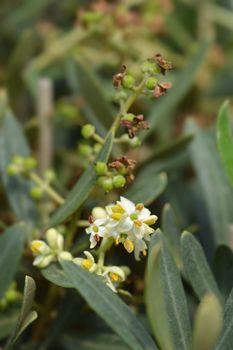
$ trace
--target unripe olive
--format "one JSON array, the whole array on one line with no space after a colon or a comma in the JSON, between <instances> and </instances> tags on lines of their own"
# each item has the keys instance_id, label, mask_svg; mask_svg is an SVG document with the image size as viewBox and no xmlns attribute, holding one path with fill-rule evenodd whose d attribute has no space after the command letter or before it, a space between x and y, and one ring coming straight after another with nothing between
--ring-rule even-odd
<instances>
[{"instance_id":1,"label":"unripe olive","mask_svg":"<svg viewBox=\"0 0 233 350\"><path fill-rule=\"evenodd\" d=\"M122 86L127 89L131 89L134 85L135 84L135 80L133 76L129 75L125 75L123 78L122 82Z\"/></svg>"},{"instance_id":2,"label":"unripe olive","mask_svg":"<svg viewBox=\"0 0 233 350\"><path fill-rule=\"evenodd\" d=\"M129 137L129 145L133 148L139 147L141 145L141 141L136 135L135 137L131 139Z\"/></svg>"},{"instance_id":3,"label":"unripe olive","mask_svg":"<svg viewBox=\"0 0 233 350\"><path fill-rule=\"evenodd\" d=\"M107 164L103 162L97 162L95 165L95 170L98 175L104 175L107 173L108 167L107 169Z\"/></svg>"},{"instance_id":4,"label":"unripe olive","mask_svg":"<svg viewBox=\"0 0 233 350\"><path fill-rule=\"evenodd\" d=\"M107 177L103 180L102 184L102 188L107 192L111 191L113 188L113 182L111 178L107 178Z\"/></svg>"},{"instance_id":5,"label":"unripe olive","mask_svg":"<svg viewBox=\"0 0 233 350\"><path fill-rule=\"evenodd\" d=\"M116 188L120 188L125 186L126 182L126 180L124 176L122 175L117 175L113 177L113 186Z\"/></svg>"},{"instance_id":6,"label":"unripe olive","mask_svg":"<svg viewBox=\"0 0 233 350\"><path fill-rule=\"evenodd\" d=\"M39 187L35 186L36 187L32 187L30 190L30 195L33 199L37 200L41 199L43 194L43 190Z\"/></svg>"},{"instance_id":7,"label":"unripe olive","mask_svg":"<svg viewBox=\"0 0 233 350\"><path fill-rule=\"evenodd\" d=\"M8 175L11 176L17 175L19 173L19 169L18 168L15 164L11 164L7 167L7 171L6 169Z\"/></svg>"},{"instance_id":8,"label":"unripe olive","mask_svg":"<svg viewBox=\"0 0 233 350\"><path fill-rule=\"evenodd\" d=\"M98 154L102 147L103 146L99 143L95 143L93 147L93 149L95 154Z\"/></svg>"},{"instance_id":9,"label":"unripe olive","mask_svg":"<svg viewBox=\"0 0 233 350\"><path fill-rule=\"evenodd\" d=\"M25 170L29 171L35 169L37 166L37 160L35 158L31 157L26 157L28 158L25 158L23 162Z\"/></svg>"},{"instance_id":10,"label":"unripe olive","mask_svg":"<svg viewBox=\"0 0 233 350\"><path fill-rule=\"evenodd\" d=\"M125 101L127 98L127 93L124 91L120 91L116 93L114 98L116 102L117 101Z\"/></svg>"},{"instance_id":11,"label":"unripe olive","mask_svg":"<svg viewBox=\"0 0 233 350\"><path fill-rule=\"evenodd\" d=\"M149 77L146 81L146 86L149 90L153 90L155 87L158 81L157 79L153 77Z\"/></svg>"},{"instance_id":12,"label":"unripe olive","mask_svg":"<svg viewBox=\"0 0 233 350\"><path fill-rule=\"evenodd\" d=\"M80 144L78 148L80 155L85 156L90 156L92 153L92 147L88 145L84 144Z\"/></svg>"},{"instance_id":13,"label":"unripe olive","mask_svg":"<svg viewBox=\"0 0 233 350\"><path fill-rule=\"evenodd\" d=\"M89 139L95 132L95 128L94 126L90 124L87 124L83 126L81 131L82 135L85 139Z\"/></svg>"}]
</instances>

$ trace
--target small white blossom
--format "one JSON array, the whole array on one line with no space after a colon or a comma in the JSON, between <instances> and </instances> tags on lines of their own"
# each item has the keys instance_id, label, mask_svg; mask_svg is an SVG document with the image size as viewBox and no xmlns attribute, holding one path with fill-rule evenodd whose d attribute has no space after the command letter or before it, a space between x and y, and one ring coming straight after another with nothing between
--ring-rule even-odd
<instances>
[{"instance_id":1,"label":"small white blossom","mask_svg":"<svg viewBox=\"0 0 233 350\"><path fill-rule=\"evenodd\" d=\"M125 281L125 279L126 277L124 272L120 267L116 266L109 266L104 268L104 272L101 274L104 278L106 284L113 292L117 293L117 289L116 289L121 282Z\"/></svg>"},{"instance_id":2,"label":"small white blossom","mask_svg":"<svg viewBox=\"0 0 233 350\"><path fill-rule=\"evenodd\" d=\"M96 271L97 267L97 265L93 256L90 252L86 251L84 251L85 258L74 258L73 261L76 264L89 271L89 272L93 272Z\"/></svg>"},{"instance_id":3,"label":"small white blossom","mask_svg":"<svg viewBox=\"0 0 233 350\"><path fill-rule=\"evenodd\" d=\"M101 237L105 237L108 233L107 227L105 226L107 222L107 219L105 218L101 218L103 219L97 219L86 229L86 233L89 234L90 234L90 248L94 248Z\"/></svg>"}]
</instances>

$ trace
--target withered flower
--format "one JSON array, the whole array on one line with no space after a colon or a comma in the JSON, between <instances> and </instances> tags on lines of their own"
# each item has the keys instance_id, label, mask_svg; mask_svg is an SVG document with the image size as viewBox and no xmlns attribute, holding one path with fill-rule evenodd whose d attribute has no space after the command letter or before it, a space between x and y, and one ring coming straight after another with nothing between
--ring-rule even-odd
<instances>
[{"instance_id":1,"label":"withered flower","mask_svg":"<svg viewBox=\"0 0 233 350\"><path fill-rule=\"evenodd\" d=\"M116 89L120 87L123 79L126 72L126 68L127 69L126 65L122 65L122 71L118 73L117 73L113 76L113 80L112 78L114 88Z\"/></svg>"},{"instance_id":2,"label":"withered flower","mask_svg":"<svg viewBox=\"0 0 233 350\"><path fill-rule=\"evenodd\" d=\"M158 83L155 87L153 93L154 97L158 98L164 95L165 95L166 91L172 87L172 83L170 82L166 82L162 83Z\"/></svg>"},{"instance_id":3,"label":"withered flower","mask_svg":"<svg viewBox=\"0 0 233 350\"><path fill-rule=\"evenodd\" d=\"M164 76L166 72L167 71L172 69L172 65L171 62L169 62L163 58L161 54L159 53L157 53L154 58L155 58L156 63L157 63L161 70L161 72Z\"/></svg>"},{"instance_id":4,"label":"withered flower","mask_svg":"<svg viewBox=\"0 0 233 350\"><path fill-rule=\"evenodd\" d=\"M135 177L132 173L136 165L136 160L128 158L127 156L124 156L116 158L113 162L112 162L108 164L109 168L110 168L117 171L118 172L123 172L126 179L127 183L131 183L134 179Z\"/></svg>"},{"instance_id":5,"label":"withered flower","mask_svg":"<svg viewBox=\"0 0 233 350\"><path fill-rule=\"evenodd\" d=\"M144 116L141 114L139 115L134 117L132 121L126 119L122 119L121 121L121 125L127 129L127 132L129 136L129 138L134 138L136 134L137 131L141 129L142 130L149 129L150 127L149 123L148 122L144 120Z\"/></svg>"}]
</instances>

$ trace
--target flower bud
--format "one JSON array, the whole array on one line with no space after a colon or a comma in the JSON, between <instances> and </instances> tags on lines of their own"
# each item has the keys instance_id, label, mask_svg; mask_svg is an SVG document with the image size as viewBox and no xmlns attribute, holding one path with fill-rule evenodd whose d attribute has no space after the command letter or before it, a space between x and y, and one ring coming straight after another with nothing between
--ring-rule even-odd
<instances>
[{"instance_id":1,"label":"flower bud","mask_svg":"<svg viewBox=\"0 0 233 350\"><path fill-rule=\"evenodd\" d=\"M102 147L103 146L99 143L95 143L93 149L95 154L98 154Z\"/></svg>"},{"instance_id":2,"label":"flower bud","mask_svg":"<svg viewBox=\"0 0 233 350\"><path fill-rule=\"evenodd\" d=\"M94 126L90 124L87 124L83 126L81 131L82 135L85 139L89 139L95 132L95 128Z\"/></svg>"},{"instance_id":3,"label":"flower bud","mask_svg":"<svg viewBox=\"0 0 233 350\"><path fill-rule=\"evenodd\" d=\"M35 158L31 157L28 157L23 160L24 170L29 171L35 169L37 166L37 160Z\"/></svg>"},{"instance_id":4,"label":"flower bud","mask_svg":"<svg viewBox=\"0 0 233 350\"><path fill-rule=\"evenodd\" d=\"M59 253L58 257L63 260L73 261L72 260L73 258L71 253L67 251L63 251Z\"/></svg>"},{"instance_id":5,"label":"flower bud","mask_svg":"<svg viewBox=\"0 0 233 350\"><path fill-rule=\"evenodd\" d=\"M12 162L14 164L20 166L22 166L24 162L24 160L22 156L17 155L13 157Z\"/></svg>"},{"instance_id":6,"label":"flower bud","mask_svg":"<svg viewBox=\"0 0 233 350\"><path fill-rule=\"evenodd\" d=\"M155 62L151 62L147 61L143 63L141 67L142 72L147 74L150 75L156 74L160 73L160 69L159 68L156 64Z\"/></svg>"},{"instance_id":7,"label":"flower bud","mask_svg":"<svg viewBox=\"0 0 233 350\"><path fill-rule=\"evenodd\" d=\"M33 254L37 255L41 254L45 255L43 254L48 254L50 250L50 249L46 243L44 241L40 240L33 240L31 243L30 248L31 246L31 252L32 250Z\"/></svg>"},{"instance_id":8,"label":"flower bud","mask_svg":"<svg viewBox=\"0 0 233 350\"><path fill-rule=\"evenodd\" d=\"M113 182L111 178L108 178L106 176L102 183L102 188L107 192L111 191L113 188Z\"/></svg>"},{"instance_id":9,"label":"flower bud","mask_svg":"<svg viewBox=\"0 0 233 350\"><path fill-rule=\"evenodd\" d=\"M131 89L134 85L135 84L135 80L133 76L129 75L125 75L123 78L122 82L122 86L127 89Z\"/></svg>"},{"instance_id":10,"label":"flower bud","mask_svg":"<svg viewBox=\"0 0 233 350\"><path fill-rule=\"evenodd\" d=\"M55 172L51 169L47 169L44 173L44 176L45 180L49 182L49 183L55 180L56 176Z\"/></svg>"},{"instance_id":11,"label":"flower bud","mask_svg":"<svg viewBox=\"0 0 233 350\"><path fill-rule=\"evenodd\" d=\"M105 218L107 214L105 210L106 209L104 209L101 207L94 207L92 210L92 216L94 219L98 219Z\"/></svg>"},{"instance_id":12,"label":"flower bud","mask_svg":"<svg viewBox=\"0 0 233 350\"><path fill-rule=\"evenodd\" d=\"M130 121L134 121L133 120L135 117L136 116L132 113L127 113L123 115L122 118L122 119Z\"/></svg>"},{"instance_id":13,"label":"flower bud","mask_svg":"<svg viewBox=\"0 0 233 350\"><path fill-rule=\"evenodd\" d=\"M117 175L113 177L113 186L116 188L120 188L125 186L126 182L126 180L124 176L122 175Z\"/></svg>"},{"instance_id":14,"label":"flower bud","mask_svg":"<svg viewBox=\"0 0 233 350\"><path fill-rule=\"evenodd\" d=\"M41 199L43 195L43 191L40 187L36 186L34 188L33 186L30 190L30 195L33 199L37 200Z\"/></svg>"},{"instance_id":15,"label":"flower bud","mask_svg":"<svg viewBox=\"0 0 233 350\"><path fill-rule=\"evenodd\" d=\"M78 148L80 155L85 156L83 157L88 157L88 156L92 155L92 147L88 145L84 144L80 144L78 147Z\"/></svg>"},{"instance_id":16,"label":"flower bud","mask_svg":"<svg viewBox=\"0 0 233 350\"><path fill-rule=\"evenodd\" d=\"M146 85L147 89L152 90L154 89L158 81L157 79L153 77L149 77L146 81Z\"/></svg>"},{"instance_id":17,"label":"flower bud","mask_svg":"<svg viewBox=\"0 0 233 350\"><path fill-rule=\"evenodd\" d=\"M50 229L46 231L46 239L49 245L52 249L61 250L63 249L64 241L64 240L63 236L59 233L53 228L50 228Z\"/></svg>"},{"instance_id":18,"label":"flower bud","mask_svg":"<svg viewBox=\"0 0 233 350\"><path fill-rule=\"evenodd\" d=\"M107 172L108 171L107 164L103 162L97 162L95 165L95 170L98 175L105 175Z\"/></svg>"},{"instance_id":19,"label":"flower bud","mask_svg":"<svg viewBox=\"0 0 233 350\"><path fill-rule=\"evenodd\" d=\"M127 93L124 91L118 91L115 95L114 99L118 102L119 101L125 101L127 98Z\"/></svg>"},{"instance_id":20,"label":"flower bud","mask_svg":"<svg viewBox=\"0 0 233 350\"><path fill-rule=\"evenodd\" d=\"M141 144L141 143L140 139L136 136L135 137L131 139L129 137L129 145L133 148L139 147Z\"/></svg>"},{"instance_id":21,"label":"flower bud","mask_svg":"<svg viewBox=\"0 0 233 350\"><path fill-rule=\"evenodd\" d=\"M18 294L16 290L10 289L11 290L7 291L6 296L5 296L7 301L10 303L11 303L18 299Z\"/></svg>"},{"instance_id":22,"label":"flower bud","mask_svg":"<svg viewBox=\"0 0 233 350\"><path fill-rule=\"evenodd\" d=\"M38 267L39 268L44 268L50 265L50 264L53 260L54 258L54 254L49 254L51 255L43 256L41 255L37 256L33 262L33 265Z\"/></svg>"}]
</instances>

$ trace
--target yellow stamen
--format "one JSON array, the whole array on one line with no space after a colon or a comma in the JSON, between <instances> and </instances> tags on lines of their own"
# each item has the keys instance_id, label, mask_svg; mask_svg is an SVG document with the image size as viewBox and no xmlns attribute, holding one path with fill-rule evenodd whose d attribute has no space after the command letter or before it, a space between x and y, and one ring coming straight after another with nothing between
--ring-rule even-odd
<instances>
[{"instance_id":1,"label":"yellow stamen","mask_svg":"<svg viewBox=\"0 0 233 350\"><path fill-rule=\"evenodd\" d=\"M93 262L91 260L87 259L83 259L81 263L81 267L87 270L88 270L93 266Z\"/></svg>"},{"instance_id":2,"label":"yellow stamen","mask_svg":"<svg viewBox=\"0 0 233 350\"><path fill-rule=\"evenodd\" d=\"M122 218L123 214L124 213L117 212L113 212L111 216L113 219L118 221Z\"/></svg>"},{"instance_id":3,"label":"yellow stamen","mask_svg":"<svg viewBox=\"0 0 233 350\"><path fill-rule=\"evenodd\" d=\"M136 203L136 210L139 210L140 211L144 209L144 205L142 203L138 203L137 205Z\"/></svg>"},{"instance_id":4,"label":"yellow stamen","mask_svg":"<svg viewBox=\"0 0 233 350\"><path fill-rule=\"evenodd\" d=\"M94 232L98 232L98 227L95 225L93 225L93 230Z\"/></svg>"},{"instance_id":5,"label":"yellow stamen","mask_svg":"<svg viewBox=\"0 0 233 350\"><path fill-rule=\"evenodd\" d=\"M145 250L142 251L143 256L147 256L147 251Z\"/></svg>"},{"instance_id":6,"label":"yellow stamen","mask_svg":"<svg viewBox=\"0 0 233 350\"><path fill-rule=\"evenodd\" d=\"M122 215L125 211L123 207L119 204L117 204L112 207L112 212L115 213L122 213Z\"/></svg>"},{"instance_id":7,"label":"yellow stamen","mask_svg":"<svg viewBox=\"0 0 233 350\"><path fill-rule=\"evenodd\" d=\"M41 252L41 248L43 245L43 243L38 241L33 241L31 244L31 248L32 252L36 254L40 254Z\"/></svg>"},{"instance_id":8,"label":"yellow stamen","mask_svg":"<svg viewBox=\"0 0 233 350\"><path fill-rule=\"evenodd\" d=\"M119 239L116 239L115 242L116 245L119 245Z\"/></svg>"},{"instance_id":9,"label":"yellow stamen","mask_svg":"<svg viewBox=\"0 0 233 350\"><path fill-rule=\"evenodd\" d=\"M134 244L131 240L127 239L126 239L124 243L124 247L128 253L132 253L134 249Z\"/></svg>"},{"instance_id":10,"label":"yellow stamen","mask_svg":"<svg viewBox=\"0 0 233 350\"><path fill-rule=\"evenodd\" d=\"M117 282L121 281L121 277L116 273L112 272L110 272L109 277L110 275L110 279L114 282Z\"/></svg>"},{"instance_id":11,"label":"yellow stamen","mask_svg":"<svg viewBox=\"0 0 233 350\"><path fill-rule=\"evenodd\" d=\"M139 220L134 220L134 224L139 227L143 226L142 225L142 222Z\"/></svg>"}]
</instances>

